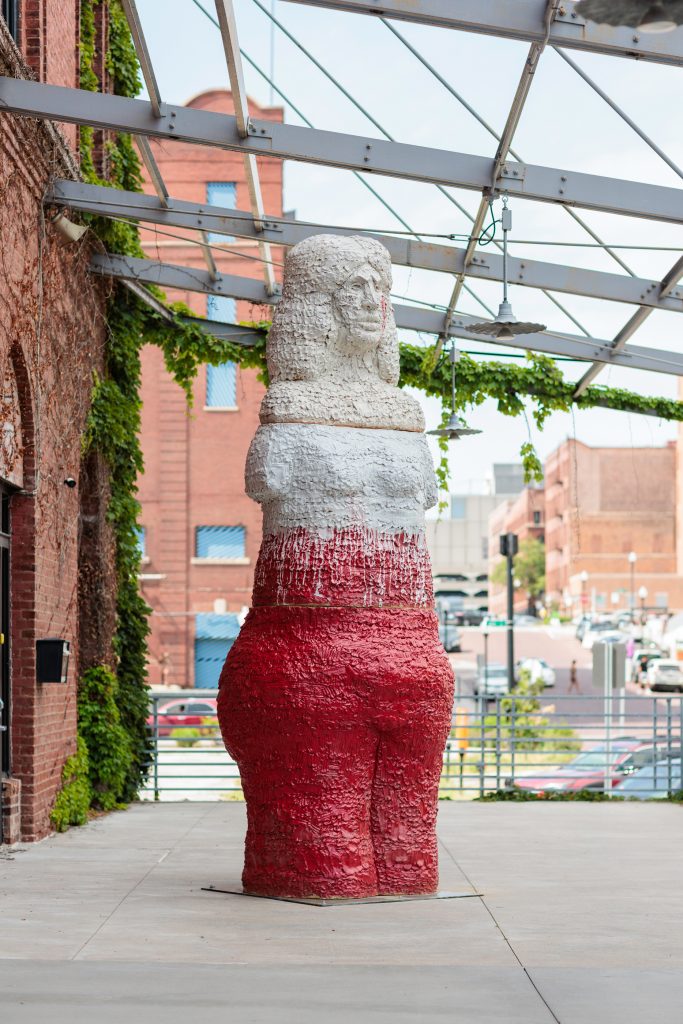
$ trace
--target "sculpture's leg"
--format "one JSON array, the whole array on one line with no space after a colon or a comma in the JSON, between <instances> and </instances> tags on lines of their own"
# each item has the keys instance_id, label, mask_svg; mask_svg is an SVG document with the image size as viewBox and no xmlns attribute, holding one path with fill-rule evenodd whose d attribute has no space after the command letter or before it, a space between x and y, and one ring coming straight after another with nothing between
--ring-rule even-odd
<instances>
[{"instance_id":1,"label":"sculpture's leg","mask_svg":"<svg viewBox=\"0 0 683 1024\"><path fill-rule=\"evenodd\" d=\"M400 729L383 734L380 740L372 795L371 825L379 894L421 894L435 892L438 887L438 860L436 830L438 791L443 752L448 726L440 722L428 722L420 715L416 721Z\"/></svg>"},{"instance_id":2,"label":"sculpture's leg","mask_svg":"<svg viewBox=\"0 0 683 1024\"><path fill-rule=\"evenodd\" d=\"M303 720L297 716L295 722L274 721L267 735L260 729L248 751L243 751L240 767L248 811L248 817L243 884L246 891L278 896L363 897L378 892L370 827L370 798L377 745L376 733L363 726L348 728L333 721Z\"/></svg>"}]
</instances>

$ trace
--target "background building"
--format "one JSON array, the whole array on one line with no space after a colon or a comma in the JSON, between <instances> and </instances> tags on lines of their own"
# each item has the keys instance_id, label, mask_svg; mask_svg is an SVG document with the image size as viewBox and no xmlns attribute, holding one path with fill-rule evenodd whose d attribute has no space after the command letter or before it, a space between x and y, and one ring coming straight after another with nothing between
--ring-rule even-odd
<instances>
[{"instance_id":1,"label":"background building","mask_svg":"<svg viewBox=\"0 0 683 1024\"><path fill-rule=\"evenodd\" d=\"M526 486L516 498L509 499L497 506L489 516L488 528L489 532L488 543L489 577L497 563L501 561L500 548L500 535L508 533L517 534L520 544L527 539L532 538L543 542L545 538L545 498L543 486ZM489 611L493 614L500 614L505 612L507 608L506 588L490 582L489 589ZM528 595L522 590L515 592L514 607L516 612L526 612L528 608Z\"/></svg>"},{"instance_id":2,"label":"background building","mask_svg":"<svg viewBox=\"0 0 683 1024\"><path fill-rule=\"evenodd\" d=\"M141 578L143 593L152 609L149 649L149 678L151 685L215 686L224 660L251 597L254 567L261 539L261 510L244 492L244 466L248 447L258 426L258 410L264 391L253 370L239 370L231 362L219 367L202 367L194 388L194 407L189 411L184 394L166 370L160 349L148 345L143 352L141 443L146 467L139 486L144 564ZM154 154L171 196L195 202L249 210L249 199L241 155L182 143L151 142ZM206 269L196 233L172 229L176 239L150 229L140 233L148 257ZM270 312L251 304L192 292L168 292L169 301L183 300L196 314L227 322L270 319ZM219 272L262 278L258 247L253 241L209 235ZM274 216L282 213L282 162L258 158L265 210ZM230 113L234 111L229 91L208 91L189 102L190 107ZM254 118L282 120L282 109L249 105ZM274 248L273 259L280 262L283 250Z\"/></svg>"},{"instance_id":3,"label":"background building","mask_svg":"<svg viewBox=\"0 0 683 1024\"><path fill-rule=\"evenodd\" d=\"M489 532L489 517L494 509L518 495L523 486L523 469L521 464L494 464L493 470L492 493L450 495L450 517L427 521L427 541L432 562L433 575L439 578L435 585L437 601L447 599L449 608L488 610Z\"/></svg>"},{"instance_id":4,"label":"background building","mask_svg":"<svg viewBox=\"0 0 683 1024\"><path fill-rule=\"evenodd\" d=\"M582 604L600 612L629 608L634 591L637 605L641 604L636 592L643 586L647 591L646 606L650 608L679 608L683 606L683 583L677 563L676 490L676 444L658 448L594 448L570 439L549 456L545 464L546 589L548 600L576 611ZM629 562L629 552L635 552L635 562Z\"/></svg>"}]
</instances>

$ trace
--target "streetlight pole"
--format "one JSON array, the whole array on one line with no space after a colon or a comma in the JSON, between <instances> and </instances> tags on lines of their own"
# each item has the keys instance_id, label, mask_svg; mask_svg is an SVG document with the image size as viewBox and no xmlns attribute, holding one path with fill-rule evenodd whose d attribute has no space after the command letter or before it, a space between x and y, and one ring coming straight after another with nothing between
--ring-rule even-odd
<instances>
[{"instance_id":1,"label":"streetlight pole","mask_svg":"<svg viewBox=\"0 0 683 1024\"><path fill-rule=\"evenodd\" d=\"M634 550L628 553L628 560L630 567L630 613L631 623L633 626L635 619L635 565L638 558Z\"/></svg>"},{"instance_id":2,"label":"streetlight pole","mask_svg":"<svg viewBox=\"0 0 683 1024\"><path fill-rule=\"evenodd\" d=\"M513 560L518 551L518 536L512 532L500 536L500 553L507 558L507 652L508 687L509 692L513 691L515 683L514 662L514 579Z\"/></svg>"},{"instance_id":3,"label":"streetlight pole","mask_svg":"<svg viewBox=\"0 0 683 1024\"><path fill-rule=\"evenodd\" d=\"M645 602L648 596L648 590L644 585L639 588L638 593L640 600L640 617L641 627L645 626Z\"/></svg>"}]
</instances>

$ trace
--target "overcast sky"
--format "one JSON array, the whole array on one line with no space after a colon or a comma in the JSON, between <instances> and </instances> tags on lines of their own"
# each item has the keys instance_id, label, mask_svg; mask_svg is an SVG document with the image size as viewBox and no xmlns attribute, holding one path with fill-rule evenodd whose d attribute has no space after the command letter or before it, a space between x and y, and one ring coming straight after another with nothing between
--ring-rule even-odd
<instances>
[{"instance_id":1,"label":"overcast sky","mask_svg":"<svg viewBox=\"0 0 683 1024\"><path fill-rule=\"evenodd\" d=\"M398 141L492 157L497 144L490 134L457 102L378 19L315 9L283 0L260 0ZM683 188L679 177L552 51L542 57L513 146L526 162ZM502 130L528 51L527 44L397 22L396 27L497 131ZM181 104L205 89L225 86L228 80L219 32L191 0L137 0L164 100ZM270 75L271 61L277 85L316 127L371 136L380 133L278 29L274 30L255 0L236 0L241 48ZM683 166L683 135L680 130L680 102L683 74L680 69L572 53L572 58L630 115L679 166ZM303 220L387 230L401 227L350 172L290 162L285 165L285 206ZM606 411L554 414L540 434L532 424L532 439L543 457L571 435L595 446L663 445L676 436L676 427L651 418ZM528 438L525 420L503 417L490 401L468 414L469 423L485 432L453 445L451 490L483 490L493 461L518 461L520 444ZM372 176L371 183L418 232L468 233L469 222L434 186ZM592 241L561 208L513 199L513 238L581 242ZM581 216L609 243L683 246L683 232L675 226L582 211ZM558 294L560 300L594 337L611 339L635 311L632 306ZM393 292L417 300L446 305L454 283L448 275L396 267ZM510 245L513 255L615 272L620 268L600 249ZM550 329L578 334L577 327L538 290L512 287L511 297L517 318L546 323ZM681 351L682 314L654 312L636 335L636 344ZM598 381L652 395L676 396L676 378L613 368L602 372ZM657 281L676 260L677 252L620 252L635 274ZM261 105L271 103L270 87L247 65L244 69L249 92ZM472 288L489 306L498 308L500 285L474 282ZM475 213L480 196L473 192L450 190L469 213ZM461 312L485 316L476 299L463 293L458 307ZM578 379L586 364L561 363L567 379ZM438 404L425 402L430 427L437 424ZM461 343L463 349L492 351L493 345ZM285 103L285 120L300 125L300 118ZM201 1L215 15L213 0Z\"/></svg>"}]
</instances>

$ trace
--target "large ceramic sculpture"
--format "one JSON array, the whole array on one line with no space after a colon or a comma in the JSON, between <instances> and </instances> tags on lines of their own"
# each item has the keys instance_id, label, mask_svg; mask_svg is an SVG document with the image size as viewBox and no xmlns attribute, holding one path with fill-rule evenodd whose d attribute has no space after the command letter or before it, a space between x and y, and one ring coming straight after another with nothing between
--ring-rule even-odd
<instances>
[{"instance_id":1,"label":"large ceramic sculpture","mask_svg":"<svg viewBox=\"0 0 683 1024\"><path fill-rule=\"evenodd\" d=\"M246 465L246 492L263 507L263 540L256 570L253 605L221 675L218 708L225 743L240 769L248 816L243 886L248 892L272 896L346 898L390 894L422 894L436 891L438 880L435 822L441 759L451 715L454 675L438 639L429 559L424 537L424 511L437 501L436 484L419 404L398 387L398 344L390 300L391 270L388 251L369 238L317 235L292 248L286 260L282 300L276 310L268 342L269 387Z\"/></svg>"}]
</instances>

